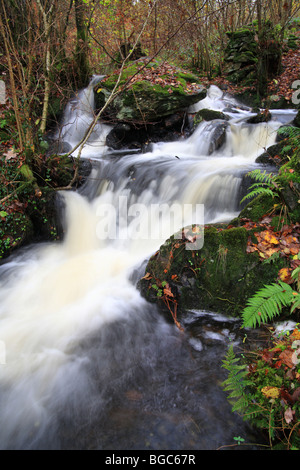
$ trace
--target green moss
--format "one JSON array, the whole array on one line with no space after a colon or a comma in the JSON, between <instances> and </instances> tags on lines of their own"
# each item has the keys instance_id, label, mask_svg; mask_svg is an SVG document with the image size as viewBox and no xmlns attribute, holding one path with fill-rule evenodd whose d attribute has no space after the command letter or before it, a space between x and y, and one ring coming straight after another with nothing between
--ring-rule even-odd
<instances>
[{"instance_id":1,"label":"green moss","mask_svg":"<svg viewBox=\"0 0 300 470\"><path fill-rule=\"evenodd\" d=\"M275 204L279 204L280 202L278 198L272 198L271 196L263 194L253 199L249 204L248 202L247 206L240 212L238 219L239 220L243 218L247 218L257 223L263 216L274 208Z\"/></svg>"},{"instance_id":2,"label":"green moss","mask_svg":"<svg viewBox=\"0 0 300 470\"><path fill-rule=\"evenodd\" d=\"M194 75L188 72L187 73L161 61L156 60L150 63L146 66L146 74L143 75L144 71L141 71L137 79L117 96L107 110L107 116L121 121L146 122L155 122L163 117L171 115L195 103L206 96L206 91L200 85L192 94L189 85L191 83L199 83L199 79ZM110 92L114 87L118 76L118 72L112 74L97 85L94 90L97 109L101 109L107 100ZM127 66L123 71L120 83L120 87L146 63L142 59Z\"/></svg>"},{"instance_id":3,"label":"green moss","mask_svg":"<svg viewBox=\"0 0 300 470\"><path fill-rule=\"evenodd\" d=\"M188 82L196 83L200 83L199 77L196 75L192 73L186 72L178 72L178 74L176 74L176 76L179 81L183 80L185 83Z\"/></svg>"},{"instance_id":4,"label":"green moss","mask_svg":"<svg viewBox=\"0 0 300 470\"><path fill-rule=\"evenodd\" d=\"M238 30L233 32L229 32L229 31L226 33L229 38L234 41L238 39L239 40L242 38L248 38L252 40L254 39L254 37L255 33L254 33L253 29L245 28L241 28Z\"/></svg>"},{"instance_id":5,"label":"green moss","mask_svg":"<svg viewBox=\"0 0 300 470\"><path fill-rule=\"evenodd\" d=\"M285 261L281 259L271 265L261 262L258 253L247 253L247 241L251 233L243 227L221 229L215 226L207 226L204 232L204 246L199 250L187 250L182 239L179 243L176 238L172 237L161 247L158 253L150 259L146 271L152 276L151 280L147 279L139 281L142 292L148 300L157 302L163 308L163 299L158 299L156 293L151 287L154 280L158 286L161 282L167 282L171 288L172 292L176 294L176 299L181 313L190 308L205 309L222 312L232 315L240 315L248 299L261 287L266 283L274 282L280 268L284 266Z\"/></svg>"},{"instance_id":6,"label":"green moss","mask_svg":"<svg viewBox=\"0 0 300 470\"><path fill-rule=\"evenodd\" d=\"M222 120L229 120L229 117L225 114L219 111L207 109L206 108L197 112L194 118L194 122L200 123L204 118L204 120L209 121L217 119Z\"/></svg>"}]
</instances>

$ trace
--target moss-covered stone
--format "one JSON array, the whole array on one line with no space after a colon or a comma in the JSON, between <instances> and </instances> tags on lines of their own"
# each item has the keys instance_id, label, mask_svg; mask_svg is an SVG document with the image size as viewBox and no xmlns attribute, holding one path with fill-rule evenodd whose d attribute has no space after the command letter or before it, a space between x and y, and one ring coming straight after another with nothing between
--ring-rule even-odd
<instances>
[{"instance_id":1,"label":"moss-covered stone","mask_svg":"<svg viewBox=\"0 0 300 470\"><path fill-rule=\"evenodd\" d=\"M190 73L175 69L174 67L163 65L157 61L150 63L139 73L139 69L146 64L142 61L137 61L127 66L122 73L119 85L119 89L120 93L116 96L112 104L107 107L107 115L111 118L119 121L136 122L154 122L159 120L163 117L169 116L181 110L186 108L202 99L206 96L206 91L199 81L198 77ZM112 74L99 83L95 88L95 98L97 110L102 108L107 101L116 83L119 73ZM131 83L128 81L135 76Z\"/></svg>"},{"instance_id":2,"label":"moss-covered stone","mask_svg":"<svg viewBox=\"0 0 300 470\"><path fill-rule=\"evenodd\" d=\"M279 204L279 199L277 198L275 199L271 196L267 194L261 194L248 203L240 213L237 219L234 219L233 223L239 222L240 220L245 218L257 222L266 214L273 209L275 204Z\"/></svg>"},{"instance_id":3,"label":"moss-covered stone","mask_svg":"<svg viewBox=\"0 0 300 470\"><path fill-rule=\"evenodd\" d=\"M194 124L198 124L203 120L208 121L217 120L215 119L224 120L230 120L229 116L222 112L205 108L200 110L195 114L194 119Z\"/></svg>"},{"instance_id":4,"label":"moss-covered stone","mask_svg":"<svg viewBox=\"0 0 300 470\"><path fill-rule=\"evenodd\" d=\"M257 44L255 40L255 29L253 26L249 26L249 28L245 27L233 32L227 32L228 42L225 51L225 65L224 72L226 73L228 80L233 83L246 85L252 85L255 78L256 70L256 66L258 59L258 51Z\"/></svg>"},{"instance_id":5,"label":"moss-covered stone","mask_svg":"<svg viewBox=\"0 0 300 470\"><path fill-rule=\"evenodd\" d=\"M204 309L226 313L230 315L239 316L246 304L247 299L251 296L261 287L274 281L280 268L284 266L285 262L282 258L271 265L261 262L257 253L247 253L247 242L249 237L254 236L252 231L247 230L243 227L219 228L221 227L212 225L206 227L204 231L204 243L202 248L198 250L186 250L186 241L171 237L149 261L146 270L147 275L140 281L141 292L149 301L156 302L166 314L170 314L164 302L164 295L158 296L156 286L164 286L167 282L168 287L172 292L179 308L179 314L183 314L185 310L193 308Z\"/></svg>"},{"instance_id":6,"label":"moss-covered stone","mask_svg":"<svg viewBox=\"0 0 300 470\"><path fill-rule=\"evenodd\" d=\"M254 116L250 117L247 121L247 123L253 124L257 124L270 121L272 118L272 117L271 113L267 110L260 112Z\"/></svg>"}]
</instances>

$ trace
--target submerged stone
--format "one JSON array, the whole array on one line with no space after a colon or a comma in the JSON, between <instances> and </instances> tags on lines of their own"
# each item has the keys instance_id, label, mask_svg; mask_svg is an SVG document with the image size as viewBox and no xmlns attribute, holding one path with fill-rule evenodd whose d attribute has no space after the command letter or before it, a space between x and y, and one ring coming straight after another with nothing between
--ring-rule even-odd
<instances>
[{"instance_id":1,"label":"submerged stone","mask_svg":"<svg viewBox=\"0 0 300 470\"><path fill-rule=\"evenodd\" d=\"M270 121L272 118L270 111L266 110L265 110L262 112L257 113L255 116L250 117L247 121L247 123L253 124L257 124Z\"/></svg>"}]
</instances>

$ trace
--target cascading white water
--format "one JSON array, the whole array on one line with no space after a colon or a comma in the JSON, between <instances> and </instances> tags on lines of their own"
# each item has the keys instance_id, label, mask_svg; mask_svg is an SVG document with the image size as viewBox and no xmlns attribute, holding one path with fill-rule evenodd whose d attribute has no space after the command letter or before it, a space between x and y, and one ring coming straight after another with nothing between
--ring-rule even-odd
<instances>
[{"instance_id":1,"label":"cascading white water","mask_svg":"<svg viewBox=\"0 0 300 470\"><path fill-rule=\"evenodd\" d=\"M102 77L100 76L94 76L88 87L78 92L68 103L64 112L62 122L55 138L62 143L69 145L70 149L75 148L77 145L85 136L88 126L92 123L95 116L94 107L94 87ZM106 136L111 131L111 126L97 123L88 141L88 146L93 148L93 152L99 157L108 150L105 144ZM80 157L84 158L86 156L85 147ZM78 149L71 154L75 157L78 155Z\"/></svg>"},{"instance_id":2,"label":"cascading white water","mask_svg":"<svg viewBox=\"0 0 300 470\"><path fill-rule=\"evenodd\" d=\"M237 213L236 199L242 175L254 166L256 155L275 140L278 121L254 126L232 119L226 130L226 143L209 157L206 153L207 143L202 141L206 124L201 124L189 139L155 145L152 151L145 154L124 156L120 159L106 157L81 194L71 193L62 194L66 204L66 234L63 243L30 247L16 255L0 267L0 341L5 347L5 360L0 366L0 447L4 449L15 448L54 448L90 445L88 439L98 448L111 448L108 442L110 420L114 421L114 412L132 389L143 396L144 410L163 409L170 416L169 402L183 400L175 384L187 390L178 377L177 364L181 373L184 368L192 370L195 378L194 389L201 380L209 390L205 371L199 376L199 362L190 363L183 345L184 340L174 328L159 317L154 307L147 304L130 280L133 271L179 228L195 221L195 213L179 210L186 205L194 207L198 204L205 206L205 222L229 220ZM92 86L77 96L74 115L71 102L67 108L61 132L64 141L75 145L92 118ZM83 156L99 160L107 151L103 137L108 129L99 123L92 138L85 147ZM195 420L198 396L196 392L191 396L185 396L196 405L191 412ZM185 411L183 420L180 414L175 416L188 427L193 426ZM218 422L223 437L228 425ZM171 392L160 389L167 381ZM208 447L203 436L202 444L184 444ZM84 434L76 437L77 428ZM204 433L209 424L203 422ZM147 394L155 385L151 397ZM154 405L155 394L160 398ZM153 426L156 430L158 425L154 419ZM147 383L147 392L141 386ZM169 417L164 424L170 426Z\"/></svg>"}]
</instances>

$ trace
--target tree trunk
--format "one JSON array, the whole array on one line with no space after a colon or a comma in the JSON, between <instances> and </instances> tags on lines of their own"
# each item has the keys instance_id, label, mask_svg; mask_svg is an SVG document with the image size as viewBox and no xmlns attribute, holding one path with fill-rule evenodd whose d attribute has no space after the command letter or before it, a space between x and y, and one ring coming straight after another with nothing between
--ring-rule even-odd
<instances>
[{"instance_id":1,"label":"tree trunk","mask_svg":"<svg viewBox=\"0 0 300 470\"><path fill-rule=\"evenodd\" d=\"M41 121L40 130L42 134L45 132L47 123L48 108L49 104L50 90L50 81L51 59L51 41L50 37L52 18L53 11L54 5L53 1L47 13L42 5L40 0L37 0L38 5L42 14L44 26L45 44L45 58L44 69L45 83L44 96L42 116Z\"/></svg>"},{"instance_id":2,"label":"tree trunk","mask_svg":"<svg viewBox=\"0 0 300 470\"><path fill-rule=\"evenodd\" d=\"M82 0L75 0L75 14L77 33L77 39L75 56L78 72L78 86L83 87L87 85L90 75L90 70L88 52L89 52L88 39L88 32L85 20L85 6Z\"/></svg>"}]
</instances>

